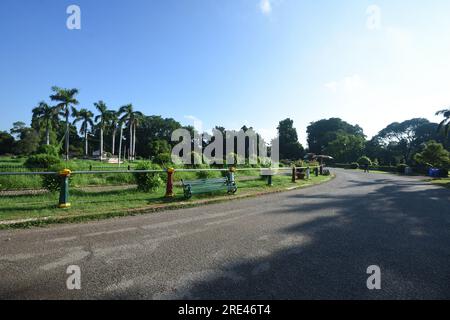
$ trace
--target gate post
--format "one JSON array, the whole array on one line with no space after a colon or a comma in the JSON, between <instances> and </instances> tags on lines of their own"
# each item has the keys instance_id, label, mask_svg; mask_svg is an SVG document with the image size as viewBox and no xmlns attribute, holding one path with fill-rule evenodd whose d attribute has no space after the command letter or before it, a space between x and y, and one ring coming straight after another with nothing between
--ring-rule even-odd
<instances>
[{"instance_id":1,"label":"gate post","mask_svg":"<svg viewBox=\"0 0 450 320\"><path fill-rule=\"evenodd\" d=\"M234 182L235 180L235 176L236 168L234 167L230 167L229 169L228 178L230 183Z\"/></svg>"},{"instance_id":2,"label":"gate post","mask_svg":"<svg viewBox=\"0 0 450 320\"><path fill-rule=\"evenodd\" d=\"M295 183L296 181L296 169L295 165L292 169L292 182Z\"/></svg>"},{"instance_id":3,"label":"gate post","mask_svg":"<svg viewBox=\"0 0 450 320\"><path fill-rule=\"evenodd\" d=\"M59 176L61 177L61 184L59 202L58 208L68 208L72 205L69 202L69 179L71 172L69 169L64 169L59 172Z\"/></svg>"},{"instance_id":4,"label":"gate post","mask_svg":"<svg viewBox=\"0 0 450 320\"><path fill-rule=\"evenodd\" d=\"M173 175L175 171L175 169L173 168L168 168L167 171L167 179L166 192L165 196L166 198L170 198L174 197L173 186Z\"/></svg>"}]
</instances>

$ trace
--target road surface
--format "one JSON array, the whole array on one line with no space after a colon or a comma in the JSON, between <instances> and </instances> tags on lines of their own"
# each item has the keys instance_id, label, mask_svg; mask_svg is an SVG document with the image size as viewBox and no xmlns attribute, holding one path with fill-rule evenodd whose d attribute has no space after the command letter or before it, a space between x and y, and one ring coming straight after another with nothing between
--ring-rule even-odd
<instances>
[{"instance_id":1,"label":"road surface","mask_svg":"<svg viewBox=\"0 0 450 320\"><path fill-rule=\"evenodd\" d=\"M337 178L327 184L299 190L201 207L73 225L57 225L42 229L0 231L0 299L279 299L450 299L450 190L428 184L417 179L383 174L366 174L354 171L336 170ZM68 290L66 269L69 265L79 266L81 273L81 290ZM377 265L381 271L381 290L368 290L366 283L368 276L367 267Z\"/></svg>"}]
</instances>

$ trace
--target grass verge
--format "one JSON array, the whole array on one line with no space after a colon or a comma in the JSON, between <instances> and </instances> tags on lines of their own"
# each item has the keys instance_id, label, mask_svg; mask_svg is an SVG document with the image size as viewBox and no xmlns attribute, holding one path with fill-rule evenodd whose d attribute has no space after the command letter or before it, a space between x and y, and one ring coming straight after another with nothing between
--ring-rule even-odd
<instances>
[{"instance_id":1,"label":"grass verge","mask_svg":"<svg viewBox=\"0 0 450 320\"><path fill-rule=\"evenodd\" d=\"M433 184L437 185L450 189L450 178L439 178L435 179L427 179L424 181L431 182Z\"/></svg>"},{"instance_id":2,"label":"grass verge","mask_svg":"<svg viewBox=\"0 0 450 320\"><path fill-rule=\"evenodd\" d=\"M185 200L180 187L175 188L176 197L169 199L164 198L164 189L162 188L152 193L143 193L133 189L129 190L115 190L107 192L72 190L70 200L72 207L68 209L58 209L56 205L58 201L58 194L46 194L31 196L10 196L0 198L0 229L21 228L36 226L42 226L55 223L70 223L124 216L143 214L166 210L191 207L237 199L239 199L315 185L331 180L334 176L325 176L313 177L307 181L303 180L293 184L289 176L275 176L273 181L274 186L270 187L266 185L266 181L260 179L238 182L239 189L238 194L230 196L223 192L195 196L189 200Z\"/></svg>"}]
</instances>

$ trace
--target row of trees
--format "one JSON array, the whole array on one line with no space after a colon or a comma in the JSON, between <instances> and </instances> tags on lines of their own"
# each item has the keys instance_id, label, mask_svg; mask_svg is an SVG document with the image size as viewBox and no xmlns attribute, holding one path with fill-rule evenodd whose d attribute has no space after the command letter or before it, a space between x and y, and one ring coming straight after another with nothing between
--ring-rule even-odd
<instances>
[{"instance_id":1,"label":"row of trees","mask_svg":"<svg viewBox=\"0 0 450 320\"><path fill-rule=\"evenodd\" d=\"M122 106L115 110L109 109L105 102L101 101L94 103L92 110L85 108L78 109L79 102L77 98L79 91L75 89L68 89L53 87L50 99L54 104L41 101L32 111L32 119L30 128L24 122L15 122L10 132L0 132L0 154L7 154L28 155L45 152L44 146L53 146L68 159L70 155L87 157L94 151L98 150L101 159L106 152L110 156L127 153L129 161L135 159L138 155L143 158L152 159L159 157L159 162L170 161L171 150L175 143L171 141L172 132L180 128L184 128L190 131L193 138L191 142L203 148L207 147L210 141L197 139L199 135L192 126L183 126L172 118L163 118L159 116L147 116L137 110L130 104ZM305 153L303 147L298 141L297 131L293 127L293 120L287 119L280 122L278 129L280 133L280 144L282 157L288 159L301 159ZM219 126L214 127L225 135L226 128ZM242 126L244 132L254 128ZM224 142L224 156L226 146Z\"/></svg>"},{"instance_id":2,"label":"row of trees","mask_svg":"<svg viewBox=\"0 0 450 320\"><path fill-rule=\"evenodd\" d=\"M442 150L449 150L450 146L448 137L450 124L450 110L441 110L436 115L443 115L444 119L440 124L431 122L426 119L420 118L416 118L399 122L395 122L390 124L371 139L367 140L362 128L357 125L352 125L338 118L324 119L310 124L307 129L309 152L319 154L324 154L331 155L339 163L348 163L357 161L361 156L367 156L375 162L381 165L392 165L405 164L414 165L417 161L416 155L424 151L431 140L442 146Z\"/></svg>"},{"instance_id":3,"label":"row of trees","mask_svg":"<svg viewBox=\"0 0 450 320\"><path fill-rule=\"evenodd\" d=\"M171 141L171 135L174 130L184 127L172 118L163 118L159 116L147 116L135 109L131 103L112 110L101 100L93 104L93 111L86 108L77 109L79 90L53 87L50 99L53 104L42 101L32 111L32 119L30 128L24 122L15 122L10 132L0 132L0 154L6 153L28 155L38 152L41 146L54 146L68 159L70 155L87 156L93 151L98 151L101 159L105 153L114 156L126 153L131 161L138 156L146 159L160 157L169 160L171 149L175 143ZM278 130L280 141L280 159L298 160L303 158L306 153L324 154L331 155L336 162L345 163L353 162L365 155L377 163L384 165L411 164L416 160L415 155L424 151L427 142L432 141L442 145L444 149L449 150L450 109L440 111L436 114L444 117L440 124L431 122L421 117L390 124L371 139L367 140L363 130L359 125L352 125L338 118L323 119L312 123L307 127L307 150L300 144L293 120L287 119L279 122ZM205 148L209 141L196 141L191 141ZM194 138L195 130L191 125L186 127ZM224 133L226 129L217 125L216 129ZM253 129L243 126L243 130Z\"/></svg>"},{"instance_id":4,"label":"row of trees","mask_svg":"<svg viewBox=\"0 0 450 320\"><path fill-rule=\"evenodd\" d=\"M136 133L139 123L144 116L140 111L135 111L132 104L124 105L117 110L110 110L102 100L93 104L98 114L94 118L94 113L86 108L77 109L78 102L77 97L79 91L75 89L65 89L53 86L50 100L57 104L51 105L44 101L40 102L32 111L32 121L30 129L22 122L16 122L10 132L18 140L14 142L14 137L5 132L0 133L0 153L11 153L27 155L35 152L40 144L51 145L62 145L64 140L64 153L67 160L70 154L79 154L80 138L77 134L76 124L79 124L79 133L83 136L84 146L84 155L89 156L89 138L99 141L99 155L103 158L105 146L104 140L105 132L111 137L110 151L112 155L116 155L116 133L120 130L119 147L121 151L124 131L124 126L129 136L128 143L128 155L130 159L134 159L136 154ZM71 149L71 142L74 147Z\"/></svg>"}]
</instances>

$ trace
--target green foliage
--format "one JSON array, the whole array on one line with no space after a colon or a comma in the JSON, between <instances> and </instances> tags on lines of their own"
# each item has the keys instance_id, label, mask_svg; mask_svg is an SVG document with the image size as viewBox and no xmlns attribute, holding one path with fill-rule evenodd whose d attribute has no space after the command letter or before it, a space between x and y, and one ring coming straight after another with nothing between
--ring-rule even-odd
<instances>
[{"instance_id":1,"label":"green foliage","mask_svg":"<svg viewBox=\"0 0 450 320\"><path fill-rule=\"evenodd\" d=\"M16 154L25 155L29 155L35 153L39 146L40 139L39 135L34 129L30 128L24 128L20 130L20 140L15 143L13 149L13 153Z\"/></svg>"},{"instance_id":2,"label":"green foliage","mask_svg":"<svg viewBox=\"0 0 450 320\"><path fill-rule=\"evenodd\" d=\"M406 169L409 166L405 164L400 164L398 165L397 166L397 172L399 173L404 174Z\"/></svg>"},{"instance_id":3,"label":"green foliage","mask_svg":"<svg viewBox=\"0 0 450 320\"><path fill-rule=\"evenodd\" d=\"M293 121L289 118L279 122L278 130L279 136L279 141L280 159L284 159L297 160L303 158L305 152L303 147L298 140L297 130L293 126Z\"/></svg>"},{"instance_id":4,"label":"green foliage","mask_svg":"<svg viewBox=\"0 0 450 320\"><path fill-rule=\"evenodd\" d=\"M167 166L171 164L172 164L171 154L169 153L159 153L161 154L157 154L153 159L153 162L159 165L163 166Z\"/></svg>"},{"instance_id":5,"label":"green foliage","mask_svg":"<svg viewBox=\"0 0 450 320\"><path fill-rule=\"evenodd\" d=\"M220 172L210 171L200 171L198 172L197 173L197 177L200 179L216 178L221 176L221 174ZM203 164L198 166L198 169L210 169L210 166L206 164Z\"/></svg>"},{"instance_id":6,"label":"green foliage","mask_svg":"<svg viewBox=\"0 0 450 320\"><path fill-rule=\"evenodd\" d=\"M0 132L0 155L7 154L11 154L13 151L14 141L14 137L8 133L4 131Z\"/></svg>"},{"instance_id":7,"label":"green foliage","mask_svg":"<svg viewBox=\"0 0 450 320\"><path fill-rule=\"evenodd\" d=\"M58 164L54 165L49 168L49 172L55 172L55 174L49 175L43 175L42 178L42 187L46 189L51 192L56 192L60 190L63 179L59 176L58 172L64 169L64 168L63 164Z\"/></svg>"},{"instance_id":8,"label":"green foliage","mask_svg":"<svg viewBox=\"0 0 450 320\"><path fill-rule=\"evenodd\" d=\"M336 133L336 139L329 142L325 149L325 153L331 156L338 162L348 162L353 161L359 158L362 154L364 150L365 142L365 136L348 134L349 133L338 132L340 133Z\"/></svg>"},{"instance_id":9,"label":"green foliage","mask_svg":"<svg viewBox=\"0 0 450 320\"><path fill-rule=\"evenodd\" d=\"M431 141L426 144L425 149L421 153L417 153L414 157L415 161L416 161L420 164L440 168L450 168L450 153L444 148L442 144L438 143L435 141Z\"/></svg>"},{"instance_id":10,"label":"green foliage","mask_svg":"<svg viewBox=\"0 0 450 320\"><path fill-rule=\"evenodd\" d=\"M156 190L163 185L163 180L160 173L134 173L135 180L139 191L146 192L152 191ZM135 170L161 170L161 167L159 165L148 162L141 162L136 166Z\"/></svg>"},{"instance_id":11,"label":"green foliage","mask_svg":"<svg viewBox=\"0 0 450 320\"><path fill-rule=\"evenodd\" d=\"M59 156L60 152L60 146L50 145L42 145L37 149L37 153L40 154L44 154L51 155L57 157Z\"/></svg>"},{"instance_id":12,"label":"green foliage","mask_svg":"<svg viewBox=\"0 0 450 320\"><path fill-rule=\"evenodd\" d=\"M61 163L61 161L59 157L49 154L37 154L32 156L31 156L26 160L24 164L27 168L32 169L38 168L43 169L47 169L55 165L57 165Z\"/></svg>"},{"instance_id":13,"label":"green foliage","mask_svg":"<svg viewBox=\"0 0 450 320\"><path fill-rule=\"evenodd\" d=\"M449 176L449 169L447 168L443 168L442 170L441 168L439 174L441 178L448 178Z\"/></svg>"},{"instance_id":14,"label":"green foliage","mask_svg":"<svg viewBox=\"0 0 450 320\"><path fill-rule=\"evenodd\" d=\"M366 156L361 156L363 157L360 157L357 161L360 166L364 166L368 165L370 166L372 165L372 161Z\"/></svg>"},{"instance_id":15,"label":"green foliage","mask_svg":"<svg viewBox=\"0 0 450 320\"><path fill-rule=\"evenodd\" d=\"M323 154L328 147L331 142L336 140L340 135L345 135L362 137L364 141L364 134L362 128L357 125L354 126L344 121L339 118L331 118L329 119L323 119L316 122L311 123L307 128L309 152L317 154ZM352 159L356 159L357 157Z\"/></svg>"}]
</instances>

